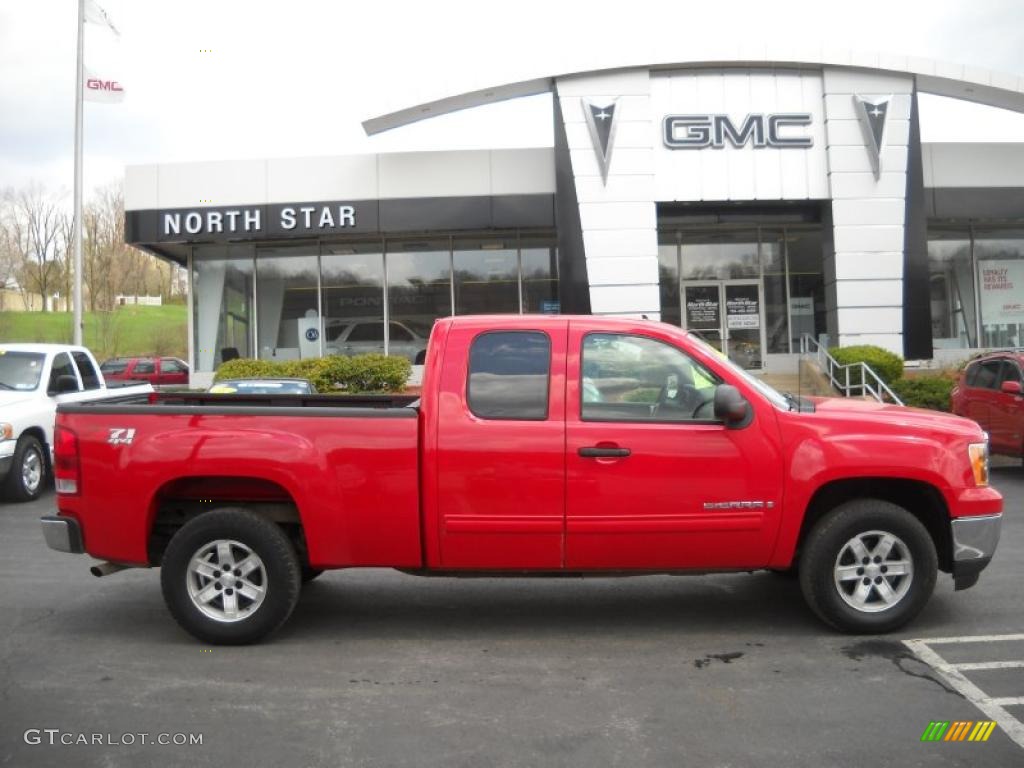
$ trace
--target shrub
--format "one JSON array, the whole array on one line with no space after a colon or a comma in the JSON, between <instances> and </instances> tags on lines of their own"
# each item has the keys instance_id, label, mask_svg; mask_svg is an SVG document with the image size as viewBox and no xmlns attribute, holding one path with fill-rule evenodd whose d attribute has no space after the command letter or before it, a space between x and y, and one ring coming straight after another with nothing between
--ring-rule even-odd
<instances>
[{"instance_id":1,"label":"shrub","mask_svg":"<svg viewBox=\"0 0 1024 768\"><path fill-rule=\"evenodd\" d=\"M842 365L854 364L864 362L886 383L890 385L902 377L904 368L903 358L878 346L866 345L833 348L828 351ZM851 372L850 382L860 384L860 369Z\"/></svg>"},{"instance_id":2,"label":"shrub","mask_svg":"<svg viewBox=\"0 0 1024 768\"><path fill-rule=\"evenodd\" d=\"M318 392L351 394L375 392L398 392L404 389L411 370L411 363L403 357L369 354L352 357L332 356L283 362L249 359L235 359L222 364L216 372L215 379L293 377L309 379Z\"/></svg>"},{"instance_id":3,"label":"shrub","mask_svg":"<svg viewBox=\"0 0 1024 768\"><path fill-rule=\"evenodd\" d=\"M955 383L954 379L944 375L920 375L901 379L891 385L893 390L905 405L948 412L950 408L951 391Z\"/></svg>"}]
</instances>

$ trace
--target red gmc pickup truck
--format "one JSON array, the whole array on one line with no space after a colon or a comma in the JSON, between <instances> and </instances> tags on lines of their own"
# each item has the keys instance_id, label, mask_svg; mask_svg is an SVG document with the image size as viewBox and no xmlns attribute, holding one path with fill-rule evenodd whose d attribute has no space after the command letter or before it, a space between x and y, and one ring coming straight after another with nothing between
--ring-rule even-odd
<instances>
[{"instance_id":1,"label":"red gmc pickup truck","mask_svg":"<svg viewBox=\"0 0 1024 768\"><path fill-rule=\"evenodd\" d=\"M165 394L94 404L60 405L56 421L55 460L58 514L42 518L48 546L105 560L92 569L99 576L126 567L160 566L163 595L174 618L195 637L210 643L245 643L260 639L290 617L303 583L325 569L386 566L421 575L603 575L756 570L797 571L808 605L828 625L847 632L885 633L917 615L933 592L938 570L952 574L957 590L972 586L993 555L1000 533L1002 497L988 485L987 437L973 421L932 412L844 399L808 399L779 394L682 329L651 321L565 316L452 317L437 322L429 340L422 398Z\"/></svg>"}]
</instances>

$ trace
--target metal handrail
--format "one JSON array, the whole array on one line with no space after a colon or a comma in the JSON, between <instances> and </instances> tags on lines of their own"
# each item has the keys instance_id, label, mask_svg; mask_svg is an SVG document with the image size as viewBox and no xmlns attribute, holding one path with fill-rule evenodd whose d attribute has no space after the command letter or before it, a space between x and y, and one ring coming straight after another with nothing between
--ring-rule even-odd
<instances>
[{"instance_id":1,"label":"metal handrail","mask_svg":"<svg viewBox=\"0 0 1024 768\"><path fill-rule=\"evenodd\" d=\"M844 365L839 363L828 351L826 347L818 342L811 334L803 333L800 340L800 350L802 355L810 353L814 354L821 369L825 374L834 388L840 391L847 397L857 394L861 396L870 396L881 403L889 401L901 406L905 404L867 363L861 362ZM859 368L861 372L860 381L851 381L850 371Z\"/></svg>"}]
</instances>

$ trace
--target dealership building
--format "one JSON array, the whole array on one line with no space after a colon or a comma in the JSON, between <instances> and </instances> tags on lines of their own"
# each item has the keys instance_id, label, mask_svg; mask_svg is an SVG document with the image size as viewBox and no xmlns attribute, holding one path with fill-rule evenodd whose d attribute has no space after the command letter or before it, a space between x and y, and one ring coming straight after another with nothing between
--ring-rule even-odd
<instances>
[{"instance_id":1,"label":"dealership building","mask_svg":"<svg viewBox=\"0 0 1024 768\"><path fill-rule=\"evenodd\" d=\"M815 59L750 53L735 61L696 60L539 78L457 96L368 120L363 127L372 134L442 114L524 96L551 93L554 147L402 153L135 166L126 169L126 241L187 268L189 277L189 349L195 384L205 383L223 360L238 356L283 360L384 350L420 362L432 322L443 315L476 313L585 313L651 318L695 330L752 371L793 371L804 334L836 344L878 344L913 360L952 360L983 348L1020 345L1024 322L1024 136L1021 143L921 143L917 94L935 94L1024 112L1024 78L923 59L819 52Z\"/></svg>"}]
</instances>

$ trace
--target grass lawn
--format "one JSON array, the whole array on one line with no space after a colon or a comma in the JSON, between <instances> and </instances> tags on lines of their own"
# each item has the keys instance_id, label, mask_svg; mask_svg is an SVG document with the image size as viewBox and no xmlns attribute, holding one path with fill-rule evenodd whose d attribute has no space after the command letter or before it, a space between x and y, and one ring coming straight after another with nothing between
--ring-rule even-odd
<instances>
[{"instance_id":1,"label":"grass lawn","mask_svg":"<svg viewBox=\"0 0 1024 768\"><path fill-rule=\"evenodd\" d=\"M155 307L139 306L121 306L112 313L85 313L84 343L101 362L108 357L131 355L169 355L184 358L187 351L187 307L173 304ZM0 312L0 342L43 342L72 343L72 312L16 312Z\"/></svg>"}]
</instances>

